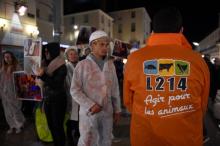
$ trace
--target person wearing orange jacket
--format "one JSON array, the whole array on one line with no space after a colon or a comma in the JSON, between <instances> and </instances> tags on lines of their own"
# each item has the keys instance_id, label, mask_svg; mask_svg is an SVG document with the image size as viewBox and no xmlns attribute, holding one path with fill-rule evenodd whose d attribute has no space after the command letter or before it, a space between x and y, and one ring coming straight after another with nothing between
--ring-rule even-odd
<instances>
[{"instance_id":1,"label":"person wearing orange jacket","mask_svg":"<svg viewBox=\"0 0 220 146\"><path fill-rule=\"evenodd\" d=\"M207 66L200 54L193 51L192 48L182 33L182 18L180 13L176 8L170 7L160 11L154 16L153 23L153 32L147 41L147 46L129 55L127 63L125 66L124 81L124 104L131 113L131 124L130 133L132 146L202 146L203 140L203 119L206 111L209 91L209 71Z\"/></svg>"}]
</instances>

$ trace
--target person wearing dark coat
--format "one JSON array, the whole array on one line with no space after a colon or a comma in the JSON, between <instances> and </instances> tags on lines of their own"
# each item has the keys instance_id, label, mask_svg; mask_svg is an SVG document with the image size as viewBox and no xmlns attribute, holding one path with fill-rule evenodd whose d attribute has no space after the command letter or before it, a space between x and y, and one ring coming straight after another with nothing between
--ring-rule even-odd
<instances>
[{"instance_id":1,"label":"person wearing dark coat","mask_svg":"<svg viewBox=\"0 0 220 146\"><path fill-rule=\"evenodd\" d=\"M64 82L67 74L67 69L65 64L65 60L60 55L60 48L59 43L53 42L54 43L49 43L45 46L43 50L44 62L45 67L43 68L38 69L38 73L37 74L39 77L43 82L44 107L45 112L49 128L51 132L53 138L54 144L54 146L65 146L65 139L64 124L64 120L67 102L67 98L64 86Z\"/></svg>"},{"instance_id":2,"label":"person wearing dark coat","mask_svg":"<svg viewBox=\"0 0 220 146\"><path fill-rule=\"evenodd\" d=\"M212 101L214 101L217 91L216 78L217 74L216 76L216 69L214 64L212 64L212 62L210 60L210 56L209 54L205 54L204 59L208 66L210 73L210 84L209 99L210 97Z\"/></svg>"}]
</instances>

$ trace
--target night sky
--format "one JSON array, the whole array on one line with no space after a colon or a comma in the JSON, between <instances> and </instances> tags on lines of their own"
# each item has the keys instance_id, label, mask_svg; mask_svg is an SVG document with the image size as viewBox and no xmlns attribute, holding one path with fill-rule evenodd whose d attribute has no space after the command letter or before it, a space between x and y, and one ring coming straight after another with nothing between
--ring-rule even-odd
<instances>
[{"instance_id":1,"label":"night sky","mask_svg":"<svg viewBox=\"0 0 220 146\"><path fill-rule=\"evenodd\" d=\"M181 13L182 13L183 19L184 33L189 41L193 42L194 41L198 42L213 31L218 27L218 13L220 13L220 6L216 0L189 0L191 1L185 0L64 0L64 13L67 14L75 12L79 12L88 10L97 9L101 9L105 11L105 12L109 12L117 10L134 8L141 7L145 7L151 18L152 18L155 13L161 8L168 6L174 6L180 9Z\"/></svg>"}]
</instances>

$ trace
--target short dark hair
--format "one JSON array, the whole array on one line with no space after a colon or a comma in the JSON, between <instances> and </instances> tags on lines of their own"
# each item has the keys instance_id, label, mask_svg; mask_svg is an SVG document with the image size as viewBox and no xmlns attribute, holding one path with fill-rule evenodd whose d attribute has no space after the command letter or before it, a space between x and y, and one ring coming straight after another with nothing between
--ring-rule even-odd
<instances>
[{"instance_id":1,"label":"short dark hair","mask_svg":"<svg viewBox=\"0 0 220 146\"><path fill-rule=\"evenodd\" d=\"M167 7L169 8L164 8L158 11L153 18L152 26L155 33L177 33L181 30L182 24L182 17L180 12L177 8L173 7Z\"/></svg>"}]
</instances>

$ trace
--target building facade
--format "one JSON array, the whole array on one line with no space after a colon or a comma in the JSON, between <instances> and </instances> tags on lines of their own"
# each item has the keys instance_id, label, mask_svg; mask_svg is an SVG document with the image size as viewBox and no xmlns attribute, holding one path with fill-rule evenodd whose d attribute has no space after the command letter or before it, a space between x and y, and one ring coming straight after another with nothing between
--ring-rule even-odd
<instances>
[{"instance_id":1,"label":"building facade","mask_svg":"<svg viewBox=\"0 0 220 146\"><path fill-rule=\"evenodd\" d=\"M203 54L210 54L211 58L220 58L220 27L219 27L210 34L206 37L200 42L198 48L197 46L197 50Z\"/></svg>"},{"instance_id":2,"label":"building facade","mask_svg":"<svg viewBox=\"0 0 220 146\"><path fill-rule=\"evenodd\" d=\"M213 31L213 32L204 38L204 39L199 42L199 46L195 49L198 51L202 53L203 54L208 54L212 57L210 58L220 58L220 13L219 15L219 23L218 28Z\"/></svg>"},{"instance_id":3,"label":"building facade","mask_svg":"<svg viewBox=\"0 0 220 146\"><path fill-rule=\"evenodd\" d=\"M23 60L23 48L24 40L29 37L37 37L39 32L38 29L36 21L36 7L35 0L31 0L25 1L21 4L25 4L28 8L25 15L21 16L18 13L17 9L20 5L20 1L8 0L1 0L0 3L0 52L4 51L5 50L9 50L13 52L18 59L22 62Z\"/></svg>"},{"instance_id":4,"label":"building facade","mask_svg":"<svg viewBox=\"0 0 220 146\"><path fill-rule=\"evenodd\" d=\"M71 45L75 45L76 43L76 39L77 39L80 28L85 27L87 26L96 28L96 29L105 31L111 37L113 37L113 18L106 13L99 9L95 10L93 10L84 12L69 14L64 16L64 37L65 43Z\"/></svg>"},{"instance_id":5,"label":"building facade","mask_svg":"<svg viewBox=\"0 0 220 146\"><path fill-rule=\"evenodd\" d=\"M63 24L63 1L57 0L36 0L36 19L37 25L39 29L39 35L37 35L43 39L41 40L48 42L55 41L63 42L63 33L64 29ZM58 37L56 41L56 37L56 36Z\"/></svg>"},{"instance_id":6,"label":"building facade","mask_svg":"<svg viewBox=\"0 0 220 146\"><path fill-rule=\"evenodd\" d=\"M135 43L139 43L141 47L142 46L145 44L146 39L150 34L151 29L150 25L151 21L150 17L144 7L140 7L142 8L138 8L123 10L111 12L109 13L110 15L114 19L114 23L113 36L115 38L132 44Z\"/></svg>"},{"instance_id":7,"label":"building facade","mask_svg":"<svg viewBox=\"0 0 220 146\"><path fill-rule=\"evenodd\" d=\"M43 41L49 42L53 40L53 10L52 0L37 0L36 7L36 14L37 22L37 26L39 26L39 37L41 37Z\"/></svg>"},{"instance_id":8,"label":"building facade","mask_svg":"<svg viewBox=\"0 0 220 146\"><path fill-rule=\"evenodd\" d=\"M1 0L0 3L0 53L5 50L9 50L13 52L22 64L23 60L23 56L24 40L28 38L41 38L45 42L50 42L54 41L63 42L63 37L62 39L63 33L63 1L57 0ZM21 17L16 9L22 5L26 5L27 9L26 13Z\"/></svg>"}]
</instances>

